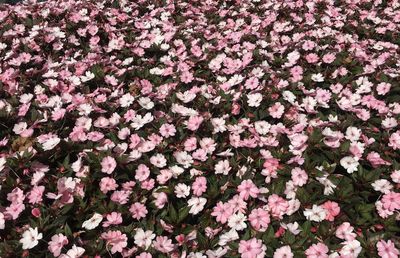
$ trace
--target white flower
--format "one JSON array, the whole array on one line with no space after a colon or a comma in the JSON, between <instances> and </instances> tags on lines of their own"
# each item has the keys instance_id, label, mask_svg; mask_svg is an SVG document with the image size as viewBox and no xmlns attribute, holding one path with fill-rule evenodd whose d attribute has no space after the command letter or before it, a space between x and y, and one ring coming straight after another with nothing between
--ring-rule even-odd
<instances>
[{"instance_id":1,"label":"white flower","mask_svg":"<svg viewBox=\"0 0 400 258\"><path fill-rule=\"evenodd\" d=\"M82 227L88 230L90 230L96 228L100 223L103 219L103 216L101 214L97 213L95 213L90 219L83 222Z\"/></svg>"},{"instance_id":2,"label":"white flower","mask_svg":"<svg viewBox=\"0 0 400 258\"><path fill-rule=\"evenodd\" d=\"M225 246L228 242L234 241L240 238L236 230L232 229L231 230L221 235L219 239L219 243L217 243L221 246Z\"/></svg>"},{"instance_id":3,"label":"white flower","mask_svg":"<svg viewBox=\"0 0 400 258\"><path fill-rule=\"evenodd\" d=\"M380 180L376 180L372 185L375 191L378 191L386 194L390 192L390 191L393 187L389 181L385 179L378 179Z\"/></svg>"},{"instance_id":4,"label":"white flower","mask_svg":"<svg viewBox=\"0 0 400 258\"><path fill-rule=\"evenodd\" d=\"M353 142L353 141L357 141L360 138L361 134L361 130L355 127L348 127L346 131L346 135L345 138Z\"/></svg>"},{"instance_id":5,"label":"white flower","mask_svg":"<svg viewBox=\"0 0 400 258\"><path fill-rule=\"evenodd\" d=\"M252 94L249 94L247 95L248 99L247 104L248 102L249 107L258 107L260 104L262 100L262 94L260 93L256 93Z\"/></svg>"},{"instance_id":6,"label":"white flower","mask_svg":"<svg viewBox=\"0 0 400 258\"><path fill-rule=\"evenodd\" d=\"M5 223L4 214L0 212L0 229L4 229L5 227Z\"/></svg>"},{"instance_id":7,"label":"white flower","mask_svg":"<svg viewBox=\"0 0 400 258\"><path fill-rule=\"evenodd\" d=\"M160 154L155 154L157 155L153 155L150 159L150 163L155 166L159 168L165 167L167 165L167 161L164 155Z\"/></svg>"},{"instance_id":8,"label":"white flower","mask_svg":"<svg viewBox=\"0 0 400 258\"><path fill-rule=\"evenodd\" d=\"M189 213L195 215L197 214L204 209L205 203L206 205L207 200L206 198L198 197L193 197L189 200L188 201L188 206L191 207L189 211Z\"/></svg>"},{"instance_id":9,"label":"white flower","mask_svg":"<svg viewBox=\"0 0 400 258\"><path fill-rule=\"evenodd\" d=\"M237 231L240 231L246 228L247 228L247 226L245 222L247 219L247 217L243 214L239 212L239 213L231 215L228 220L228 226L233 229Z\"/></svg>"},{"instance_id":10,"label":"white flower","mask_svg":"<svg viewBox=\"0 0 400 258\"><path fill-rule=\"evenodd\" d=\"M344 245L340 251L340 253L343 257L344 256L351 258L355 258L358 257L359 253L361 252L362 248L359 241L354 239L355 240L349 241L347 241L343 242Z\"/></svg>"},{"instance_id":11,"label":"white flower","mask_svg":"<svg viewBox=\"0 0 400 258\"><path fill-rule=\"evenodd\" d=\"M186 91L182 93L180 92L176 93L177 98L181 100L182 102L187 103L191 102L196 96L196 94L189 91Z\"/></svg>"},{"instance_id":12,"label":"white flower","mask_svg":"<svg viewBox=\"0 0 400 258\"><path fill-rule=\"evenodd\" d=\"M397 126L398 124L395 118L391 117L388 117L381 121L383 122L381 123L383 128L386 129L393 128Z\"/></svg>"},{"instance_id":13,"label":"white flower","mask_svg":"<svg viewBox=\"0 0 400 258\"><path fill-rule=\"evenodd\" d=\"M284 91L282 95L284 100L285 100L292 104L295 102L296 98L296 97L292 92L288 91Z\"/></svg>"},{"instance_id":14,"label":"white flower","mask_svg":"<svg viewBox=\"0 0 400 258\"><path fill-rule=\"evenodd\" d=\"M207 250L206 253L209 258L220 258L225 256L225 255L228 251L228 249L227 248L219 247L218 249L214 250Z\"/></svg>"},{"instance_id":15,"label":"white flower","mask_svg":"<svg viewBox=\"0 0 400 258\"><path fill-rule=\"evenodd\" d=\"M238 84L242 82L244 78L243 76L236 74L234 75L229 79L227 83L231 86L237 85Z\"/></svg>"},{"instance_id":16,"label":"white flower","mask_svg":"<svg viewBox=\"0 0 400 258\"><path fill-rule=\"evenodd\" d=\"M185 197L189 196L190 192L190 186L188 186L182 183L180 183L175 186L175 193L177 198L187 198Z\"/></svg>"},{"instance_id":17,"label":"white flower","mask_svg":"<svg viewBox=\"0 0 400 258\"><path fill-rule=\"evenodd\" d=\"M323 174L325 175L315 178L325 187L324 190L324 195L329 195L333 193L335 188L336 188L336 185L331 182L327 177L328 177L328 174L326 173Z\"/></svg>"},{"instance_id":18,"label":"white flower","mask_svg":"<svg viewBox=\"0 0 400 258\"><path fill-rule=\"evenodd\" d=\"M352 157L351 156L347 156L343 158L340 161L341 166L342 166L346 169L348 173L352 173L356 171L357 171L359 163L359 162Z\"/></svg>"},{"instance_id":19,"label":"white flower","mask_svg":"<svg viewBox=\"0 0 400 258\"><path fill-rule=\"evenodd\" d=\"M57 135L51 134L46 134L48 135L43 135L38 137L38 142L41 144L44 151L51 150L56 146L58 145L61 140L60 139Z\"/></svg>"},{"instance_id":20,"label":"white flower","mask_svg":"<svg viewBox=\"0 0 400 258\"><path fill-rule=\"evenodd\" d=\"M1 172L4 168L6 163L6 158L4 157L0 157L0 170Z\"/></svg>"},{"instance_id":21,"label":"white flower","mask_svg":"<svg viewBox=\"0 0 400 258\"><path fill-rule=\"evenodd\" d=\"M154 102L152 102L150 98L146 97L141 97L140 99L139 97L138 103L144 108L148 110L152 109L154 106Z\"/></svg>"},{"instance_id":22,"label":"white flower","mask_svg":"<svg viewBox=\"0 0 400 258\"><path fill-rule=\"evenodd\" d=\"M89 71L86 71L84 76L81 76L80 79L82 82L86 82L93 79L94 77L95 79L95 74Z\"/></svg>"},{"instance_id":23,"label":"white flower","mask_svg":"<svg viewBox=\"0 0 400 258\"><path fill-rule=\"evenodd\" d=\"M78 258L83 255L83 254L85 251L85 249L81 247L78 247L74 244L70 250L65 254L62 254L58 257L61 258Z\"/></svg>"},{"instance_id":24,"label":"white flower","mask_svg":"<svg viewBox=\"0 0 400 258\"><path fill-rule=\"evenodd\" d=\"M325 219L326 215L326 210L323 208L319 206L314 204L312 207L312 209L305 209L305 211L303 213L305 217L309 220L319 222Z\"/></svg>"},{"instance_id":25,"label":"white flower","mask_svg":"<svg viewBox=\"0 0 400 258\"><path fill-rule=\"evenodd\" d=\"M254 123L255 129L258 134L263 135L267 134L269 131L271 127L271 124L267 123L269 122L263 121L258 121Z\"/></svg>"},{"instance_id":26,"label":"white flower","mask_svg":"<svg viewBox=\"0 0 400 258\"><path fill-rule=\"evenodd\" d=\"M228 174L231 169L230 165L228 160L220 160L215 166L215 174L219 174L228 175Z\"/></svg>"},{"instance_id":27,"label":"white flower","mask_svg":"<svg viewBox=\"0 0 400 258\"><path fill-rule=\"evenodd\" d=\"M133 104L133 103L135 99L131 94L127 93L125 94L120 98L119 102L121 107L128 107Z\"/></svg>"},{"instance_id":28,"label":"white flower","mask_svg":"<svg viewBox=\"0 0 400 258\"><path fill-rule=\"evenodd\" d=\"M18 135L20 134L27 129L27 123L25 122L21 122L19 123L14 125L13 130L14 133Z\"/></svg>"},{"instance_id":29,"label":"white flower","mask_svg":"<svg viewBox=\"0 0 400 258\"><path fill-rule=\"evenodd\" d=\"M174 178L176 178L185 171L184 170L184 169L176 165L173 166L168 168L170 169L172 173Z\"/></svg>"},{"instance_id":30,"label":"white flower","mask_svg":"<svg viewBox=\"0 0 400 258\"><path fill-rule=\"evenodd\" d=\"M146 115L142 117L141 115L136 115L132 120L131 127L132 127L136 130L140 129L142 127L146 124L152 122L154 118L151 113L146 113Z\"/></svg>"},{"instance_id":31,"label":"white flower","mask_svg":"<svg viewBox=\"0 0 400 258\"><path fill-rule=\"evenodd\" d=\"M23 244L22 248L25 249L30 249L36 246L37 245L39 240L42 239L42 233L38 233L38 229L36 226L33 230L33 228L30 228L23 233L22 238L19 242Z\"/></svg>"},{"instance_id":32,"label":"white flower","mask_svg":"<svg viewBox=\"0 0 400 258\"><path fill-rule=\"evenodd\" d=\"M281 223L281 226L286 229L290 231L292 234L297 235L301 232L301 229L299 229L299 224L296 222L292 223L288 223L288 224Z\"/></svg>"},{"instance_id":33,"label":"white flower","mask_svg":"<svg viewBox=\"0 0 400 258\"><path fill-rule=\"evenodd\" d=\"M213 134L220 133L218 132L223 132L227 130L225 124L226 122L224 118L212 118L211 121L212 126L213 124L214 131L213 129Z\"/></svg>"},{"instance_id":34,"label":"white flower","mask_svg":"<svg viewBox=\"0 0 400 258\"><path fill-rule=\"evenodd\" d=\"M83 103L85 104L80 104L78 108L79 114L79 115L84 116L88 116L93 110L93 109L92 105L88 103Z\"/></svg>"},{"instance_id":35,"label":"white flower","mask_svg":"<svg viewBox=\"0 0 400 258\"><path fill-rule=\"evenodd\" d=\"M194 162L192 156L188 153L185 151L179 151L181 152L176 152L173 154L177 162L180 164L185 168L186 168L190 167L193 162Z\"/></svg>"},{"instance_id":36,"label":"white flower","mask_svg":"<svg viewBox=\"0 0 400 258\"><path fill-rule=\"evenodd\" d=\"M28 103L32 100L33 96L33 94L29 94L31 93L27 94L22 94L20 97L19 102L23 104L27 104Z\"/></svg>"},{"instance_id":37,"label":"white flower","mask_svg":"<svg viewBox=\"0 0 400 258\"><path fill-rule=\"evenodd\" d=\"M316 74L312 74L311 79L316 82L323 82L324 80L324 76L320 73Z\"/></svg>"},{"instance_id":38,"label":"white flower","mask_svg":"<svg viewBox=\"0 0 400 258\"><path fill-rule=\"evenodd\" d=\"M155 238L155 234L152 233L154 232L149 230L145 231L141 228L137 230L135 235L134 238L134 243L138 246L147 249L149 248L151 244L153 239Z\"/></svg>"}]
</instances>

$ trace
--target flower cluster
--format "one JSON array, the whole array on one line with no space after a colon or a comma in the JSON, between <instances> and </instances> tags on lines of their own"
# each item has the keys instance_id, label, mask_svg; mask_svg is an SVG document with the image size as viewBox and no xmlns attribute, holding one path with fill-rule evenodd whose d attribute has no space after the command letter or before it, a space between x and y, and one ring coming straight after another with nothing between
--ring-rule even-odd
<instances>
[{"instance_id":1,"label":"flower cluster","mask_svg":"<svg viewBox=\"0 0 400 258\"><path fill-rule=\"evenodd\" d=\"M221 257L262 258L305 257L310 258L399 257L400 205L400 2L396 0L228 0L159 0L50 0L43 2L28 1L14 6L0 5L0 256L5 257L131 257L144 258L159 257L216 258Z\"/></svg>"}]
</instances>

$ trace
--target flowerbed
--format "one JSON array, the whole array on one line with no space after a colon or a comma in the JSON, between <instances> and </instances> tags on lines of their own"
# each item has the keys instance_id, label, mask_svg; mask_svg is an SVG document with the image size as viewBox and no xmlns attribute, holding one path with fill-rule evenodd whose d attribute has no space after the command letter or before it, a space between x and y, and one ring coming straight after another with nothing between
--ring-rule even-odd
<instances>
[{"instance_id":1,"label":"flowerbed","mask_svg":"<svg viewBox=\"0 0 400 258\"><path fill-rule=\"evenodd\" d=\"M400 6L399 1L321 1L211 1L50 1L42 4L0 5L0 198L0 257L240 257L245 258L278 257L399 257L400 183L400 84L399 80Z\"/></svg>"}]
</instances>

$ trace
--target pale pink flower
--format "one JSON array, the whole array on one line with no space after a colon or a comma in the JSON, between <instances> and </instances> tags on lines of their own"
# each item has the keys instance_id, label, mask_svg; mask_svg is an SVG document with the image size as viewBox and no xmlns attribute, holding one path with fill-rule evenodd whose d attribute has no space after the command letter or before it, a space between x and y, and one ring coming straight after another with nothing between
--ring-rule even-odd
<instances>
[{"instance_id":1,"label":"pale pink flower","mask_svg":"<svg viewBox=\"0 0 400 258\"><path fill-rule=\"evenodd\" d=\"M344 222L338 227L337 228L335 234L338 238L348 241L354 240L356 238L356 234L353 231L354 229L349 222Z\"/></svg>"},{"instance_id":2,"label":"pale pink flower","mask_svg":"<svg viewBox=\"0 0 400 258\"><path fill-rule=\"evenodd\" d=\"M147 166L143 164L139 164L137 169L135 171L135 179L141 182L146 180L149 176L150 174L150 170Z\"/></svg>"},{"instance_id":3,"label":"pale pink flower","mask_svg":"<svg viewBox=\"0 0 400 258\"><path fill-rule=\"evenodd\" d=\"M121 234L123 233L118 230L116 231L110 231L102 233L101 236L105 241L106 239L106 244L107 246L111 246L111 253L114 254L117 252L120 252L120 254L127 245L128 238L127 238L126 234Z\"/></svg>"},{"instance_id":4,"label":"pale pink flower","mask_svg":"<svg viewBox=\"0 0 400 258\"><path fill-rule=\"evenodd\" d=\"M307 258L328 258L328 254L329 250L327 246L325 244L321 243L317 243L310 246L305 252L305 253L307 256Z\"/></svg>"},{"instance_id":5,"label":"pale pink flower","mask_svg":"<svg viewBox=\"0 0 400 258\"><path fill-rule=\"evenodd\" d=\"M163 137L168 138L175 135L176 131L176 129L174 125L170 124L163 124L160 128L160 133Z\"/></svg>"},{"instance_id":6,"label":"pale pink flower","mask_svg":"<svg viewBox=\"0 0 400 258\"><path fill-rule=\"evenodd\" d=\"M308 177L307 173L302 169L298 167L291 169L291 178L293 182L296 186L302 186L307 183Z\"/></svg>"},{"instance_id":7,"label":"pale pink flower","mask_svg":"<svg viewBox=\"0 0 400 258\"><path fill-rule=\"evenodd\" d=\"M113 157L109 156L105 157L104 157L101 162L101 171L104 173L111 174L115 169L117 165L116 161Z\"/></svg>"},{"instance_id":8,"label":"pale pink flower","mask_svg":"<svg viewBox=\"0 0 400 258\"><path fill-rule=\"evenodd\" d=\"M290 247L291 246L285 245L287 246L283 246L275 250L273 257L274 258L293 258L294 256L294 255Z\"/></svg>"},{"instance_id":9,"label":"pale pink flower","mask_svg":"<svg viewBox=\"0 0 400 258\"><path fill-rule=\"evenodd\" d=\"M155 249L163 253L169 253L174 250L174 245L172 242L172 240L165 236L157 236L153 243Z\"/></svg>"},{"instance_id":10,"label":"pale pink flower","mask_svg":"<svg viewBox=\"0 0 400 258\"><path fill-rule=\"evenodd\" d=\"M68 243L69 242L67 237L60 233L61 234L53 235L52 237L48 244L48 250L56 257L58 257L61 253L63 246L67 245Z\"/></svg>"},{"instance_id":11,"label":"pale pink flower","mask_svg":"<svg viewBox=\"0 0 400 258\"><path fill-rule=\"evenodd\" d=\"M193 116L189 117L189 118L187 122L187 128L192 131L196 131L200 126L203 121L204 120L202 116Z\"/></svg>"}]
</instances>

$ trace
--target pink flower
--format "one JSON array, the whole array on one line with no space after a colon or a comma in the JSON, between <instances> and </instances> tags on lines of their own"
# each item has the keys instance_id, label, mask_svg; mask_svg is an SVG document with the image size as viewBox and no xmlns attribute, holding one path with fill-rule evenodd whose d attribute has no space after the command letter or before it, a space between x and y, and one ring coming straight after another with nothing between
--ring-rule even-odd
<instances>
[{"instance_id":1,"label":"pink flower","mask_svg":"<svg viewBox=\"0 0 400 258\"><path fill-rule=\"evenodd\" d=\"M171 124L163 124L160 128L160 133L163 137L168 138L175 135L176 131L175 126Z\"/></svg>"},{"instance_id":2,"label":"pink flower","mask_svg":"<svg viewBox=\"0 0 400 258\"><path fill-rule=\"evenodd\" d=\"M127 241L128 239L126 235L127 234L122 234L119 230L117 231L109 231L101 234L101 236L105 241L106 239L106 244L111 246L111 253L114 254L117 252L120 252L120 254L127 245Z\"/></svg>"},{"instance_id":3,"label":"pink flower","mask_svg":"<svg viewBox=\"0 0 400 258\"><path fill-rule=\"evenodd\" d=\"M187 71L186 71L182 73L180 77L181 81L185 83L189 83L193 81L194 78L192 73Z\"/></svg>"},{"instance_id":4,"label":"pink flower","mask_svg":"<svg viewBox=\"0 0 400 258\"><path fill-rule=\"evenodd\" d=\"M314 244L309 247L305 252L305 253L307 256L307 258L328 258L328 254L329 250L327 246L326 245L322 243L317 243L319 244Z\"/></svg>"},{"instance_id":5,"label":"pink flower","mask_svg":"<svg viewBox=\"0 0 400 258\"><path fill-rule=\"evenodd\" d=\"M115 169L117 164L115 159L113 157L109 156L105 157L104 157L101 162L101 171L104 173L111 174Z\"/></svg>"},{"instance_id":6,"label":"pink flower","mask_svg":"<svg viewBox=\"0 0 400 258\"><path fill-rule=\"evenodd\" d=\"M372 151L367 155L367 159L375 169L381 165L390 165L391 163L387 161L386 161L381 158L379 153Z\"/></svg>"},{"instance_id":7,"label":"pink flower","mask_svg":"<svg viewBox=\"0 0 400 258\"><path fill-rule=\"evenodd\" d=\"M338 215L340 212L340 208L338 204L338 203L332 201L328 201L323 204L322 203L322 207L326 210L326 215L325 219L329 221L334 221L334 217Z\"/></svg>"},{"instance_id":8,"label":"pink flower","mask_svg":"<svg viewBox=\"0 0 400 258\"><path fill-rule=\"evenodd\" d=\"M383 258L398 258L400 254L399 250L395 247L394 243L390 240L387 241L381 240L376 244L378 251L378 255Z\"/></svg>"},{"instance_id":9,"label":"pink flower","mask_svg":"<svg viewBox=\"0 0 400 258\"><path fill-rule=\"evenodd\" d=\"M249 220L251 225L255 230L263 232L267 229L270 222L270 218L269 213L265 210L261 208L257 208L252 210L249 216Z\"/></svg>"},{"instance_id":10,"label":"pink flower","mask_svg":"<svg viewBox=\"0 0 400 258\"><path fill-rule=\"evenodd\" d=\"M256 185L249 179L242 181L240 185L238 186L238 190L240 197L244 200L248 200L250 196L254 198L256 198L260 192Z\"/></svg>"},{"instance_id":11,"label":"pink flower","mask_svg":"<svg viewBox=\"0 0 400 258\"><path fill-rule=\"evenodd\" d=\"M135 179L141 182L146 180L149 176L150 174L150 170L146 165L142 164L140 164L136 170L135 173Z\"/></svg>"},{"instance_id":12,"label":"pink flower","mask_svg":"<svg viewBox=\"0 0 400 258\"><path fill-rule=\"evenodd\" d=\"M105 177L100 180L100 191L105 194L109 191L112 191L117 189L118 185L115 180L115 179L109 177Z\"/></svg>"},{"instance_id":13,"label":"pink flower","mask_svg":"<svg viewBox=\"0 0 400 258\"><path fill-rule=\"evenodd\" d=\"M67 245L69 241L68 241L67 237L60 233L61 234L55 235L53 235L50 242L48 244L48 250L56 257L58 257L61 253L63 246Z\"/></svg>"},{"instance_id":14,"label":"pink flower","mask_svg":"<svg viewBox=\"0 0 400 258\"><path fill-rule=\"evenodd\" d=\"M239 244L239 248L238 250L241 255L241 258L258 258L259 255L262 254L263 250L262 249L262 241L256 238L252 238L252 239L245 241L247 240L241 240Z\"/></svg>"},{"instance_id":15,"label":"pink flower","mask_svg":"<svg viewBox=\"0 0 400 258\"><path fill-rule=\"evenodd\" d=\"M275 194L273 194L268 197L268 207L272 216L275 217L281 218L283 215L287 210L289 206L288 201L279 196Z\"/></svg>"},{"instance_id":16,"label":"pink flower","mask_svg":"<svg viewBox=\"0 0 400 258\"><path fill-rule=\"evenodd\" d=\"M22 203L13 203L8 207L6 208L6 212L3 213L6 214L12 217L13 220L16 220L19 216L22 211L25 210L25 205Z\"/></svg>"},{"instance_id":17,"label":"pink flower","mask_svg":"<svg viewBox=\"0 0 400 258\"><path fill-rule=\"evenodd\" d=\"M388 193L383 195L383 196L381 200L382 203L384 208L390 211L393 211L397 209L400 209L400 193L394 192L390 192Z\"/></svg>"},{"instance_id":18,"label":"pink flower","mask_svg":"<svg viewBox=\"0 0 400 258\"><path fill-rule=\"evenodd\" d=\"M29 203L34 204L40 203L42 200L42 196L45 189L45 187L43 186L34 186L30 192L29 191L28 197Z\"/></svg>"},{"instance_id":19,"label":"pink flower","mask_svg":"<svg viewBox=\"0 0 400 258\"><path fill-rule=\"evenodd\" d=\"M132 217L136 219L145 218L148 212L145 205L141 204L143 203L135 202L137 203L132 204L129 210L132 213Z\"/></svg>"},{"instance_id":20,"label":"pink flower","mask_svg":"<svg viewBox=\"0 0 400 258\"><path fill-rule=\"evenodd\" d=\"M123 220L122 219L121 213L116 212L112 212L112 213L106 215L106 217L107 221L103 222L103 227L109 227L111 225L117 225L121 224Z\"/></svg>"},{"instance_id":21,"label":"pink flower","mask_svg":"<svg viewBox=\"0 0 400 258\"><path fill-rule=\"evenodd\" d=\"M224 224L226 223L228 219L233 213L233 209L229 203L222 203L220 200L214 208L212 213L210 214L215 217L216 217L216 221L221 223Z\"/></svg>"},{"instance_id":22,"label":"pink flower","mask_svg":"<svg viewBox=\"0 0 400 258\"><path fill-rule=\"evenodd\" d=\"M329 64L336 60L335 54L329 53L330 54L325 54L322 59L324 63L328 63Z\"/></svg>"},{"instance_id":23,"label":"pink flower","mask_svg":"<svg viewBox=\"0 0 400 258\"><path fill-rule=\"evenodd\" d=\"M193 181L192 188L193 194L197 196L201 196L205 191L206 193L207 187L207 181L205 177L197 177L194 182Z\"/></svg>"},{"instance_id":24,"label":"pink flower","mask_svg":"<svg viewBox=\"0 0 400 258\"><path fill-rule=\"evenodd\" d=\"M187 139L184 143L185 151L192 151L196 149L197 147L197 139L195 137L191 137Z\"/></svg>"},{"instance_id":25,"label":"pink flower","mask_svg":"<svg viewBox=\"0 0 400 258\"><path fill-rule=\"evenodd\" d=\"M308 63L314 64L312 63L317 63L319 59L318 55L314 54L315 53L311 53L305 56L305 57Z\"/></svg>"},{"instance_id":26,"label":"pink flower","mask_svg":"<svg viewBox=\"0 0 400 258\"><path fill-rule=\"evenodd\" d=\"M121 190L123 191L114 191L111 196L111 200L114 202L118 203L122 205L122 204L126 204L128 202L129 196L131 192L132 191Z\"/></svg>"}]
</instances>

